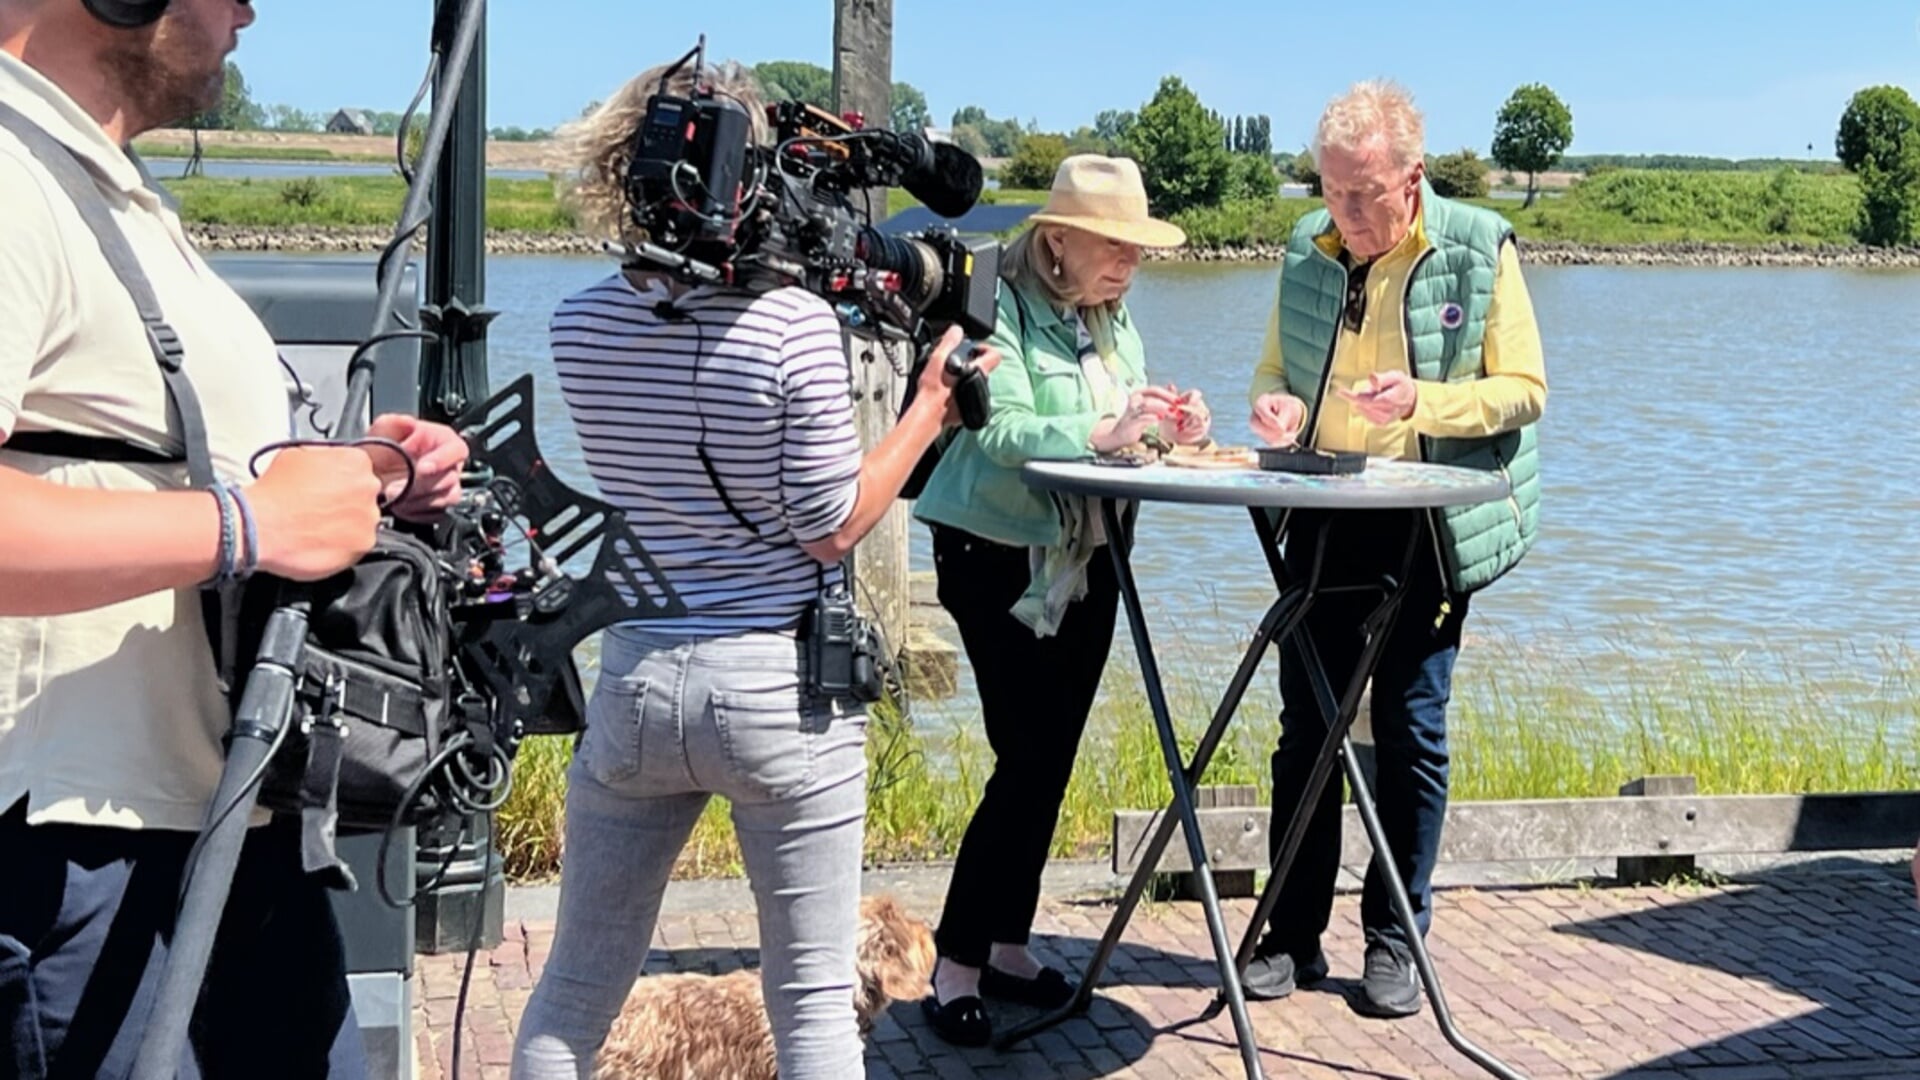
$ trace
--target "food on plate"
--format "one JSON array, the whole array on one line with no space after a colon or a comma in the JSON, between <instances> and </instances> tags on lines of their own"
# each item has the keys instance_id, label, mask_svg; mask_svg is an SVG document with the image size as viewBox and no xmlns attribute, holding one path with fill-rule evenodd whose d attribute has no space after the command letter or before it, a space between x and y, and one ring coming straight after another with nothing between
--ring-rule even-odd
<instances>
[{"instance_id":1,"label":"food on plate","mask_svg":"<svg viewBox=\"0 0 1920 1080\"><path fill-rule=\"evenodd\" d=\"M1222 446L1210 440L1194 446L1177 446L1164 455L1163 459L1166 464L1178 467L1216 469L1257 468L1259 463L1257 452L1249 447Z\"/></svg>"}]
</instances>

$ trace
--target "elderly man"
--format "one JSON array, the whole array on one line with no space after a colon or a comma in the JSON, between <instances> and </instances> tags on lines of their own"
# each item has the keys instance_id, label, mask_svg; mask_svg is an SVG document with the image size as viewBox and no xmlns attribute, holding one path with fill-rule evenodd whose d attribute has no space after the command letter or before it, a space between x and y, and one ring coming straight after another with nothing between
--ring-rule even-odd
<instances>
[{"instance_id":1,"label":"elderly man","mask_svg":"<svg viewBox=\"0 0 1920 1080\"><path fill-rule=\"evenodd\" d=\"M1424 179L1422 121L1407 92L1390 83L1359 83L1327 106L1313 145L1327 207L1304 218L1292 233L1261 360L1251 386L1253 431L1265 441L1496 470L1512 480L1512 498L1455 512L1294 512L1284 561L1292 574L1307 571L1319 532L1329 530L1323 581L1360 584L1399 574L1410 544L1418 546L1402 617L1386 640L1372 684L1371 715L1376 745L1378 808L1422 935L1430 922L1431 885L1447 797L1446 708L1469 597L1513 567L1532 544L1537 528L1538 479L1533 436L1547 393L1540 339L1508 223L1495 213L1438 197ZM1245 983L1250 996L1275 999L1328 974L1319 938L1328 925L1339 852L1341 784L1327 783ZM1420 989L1406 940L1376 867L1367 877L1361 906L1366 945L1362 992L1353 1007L1365 1014L1398 1018L1420 1011ZM1275 755L1272 838L1276 848L1293 815L1328 727L1297 653L1282 651L1282 731ZM1378 595L1332 592L1311 611L1307 624L1336 692L1347 686L1363 645L1361 624Z\"/></svg>"}]
</instances>

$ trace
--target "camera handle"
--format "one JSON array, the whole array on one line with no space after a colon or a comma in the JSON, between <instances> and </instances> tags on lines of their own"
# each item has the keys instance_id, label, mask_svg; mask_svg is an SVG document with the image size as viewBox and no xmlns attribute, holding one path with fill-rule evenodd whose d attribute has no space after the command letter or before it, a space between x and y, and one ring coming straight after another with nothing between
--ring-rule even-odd
<instances>
[{"instance_id":1,"label":"camera handle","mask_svg":"<svg viewBox=\"0 0 1920 1080\"><path fill-rule=\"evenodd\" d=\"M945 358L945 372L953 381L952 394L959 409L962 425L969 430L977 431L984 427L991 414L991 398L987 376L979 367L976 357L980 346L969 340L964 342ZM912 405L917 396L920 377L930 359L933 345L929 344L923 348L912 367L900 407L902 415Z\"/></svg>"}]
</instances>

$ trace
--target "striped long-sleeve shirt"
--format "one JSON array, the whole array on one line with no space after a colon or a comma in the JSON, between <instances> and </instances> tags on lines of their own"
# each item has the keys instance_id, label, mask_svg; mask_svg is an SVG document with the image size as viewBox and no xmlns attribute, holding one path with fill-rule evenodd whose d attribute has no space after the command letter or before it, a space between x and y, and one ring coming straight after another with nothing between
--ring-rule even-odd
<instances>
[{"instance_id":1,"label":"striped long-sleeve shirt","mask_svg":"<svg viewBox=\"0 0 1920 1080\"><path fill-rule=\"evenodd\" d=\"M644 624L661 632L706 635L793 627L823 583L839 581L839 567L824 567L799 546L831 536L849 519L856 499L861 455L853 419L849 368L837 319L823 299L793 287L757 295L706 288L690 290L665 307L665 288L640 289L618 273L561 302L550 326L554 362L589 468L604 497L624 511L637 537L688 607L685 618ZM727 495L751 529L728 509L695 451L702 442Z\"/></svg>"}]
</instances>

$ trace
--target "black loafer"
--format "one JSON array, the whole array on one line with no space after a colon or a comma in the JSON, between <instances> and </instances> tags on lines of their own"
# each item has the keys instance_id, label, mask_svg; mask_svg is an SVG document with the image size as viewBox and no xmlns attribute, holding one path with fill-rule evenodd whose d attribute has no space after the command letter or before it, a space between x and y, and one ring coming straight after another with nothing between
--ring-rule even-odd
<instances>
[{"instance_id":1,"label":"black loafer","mask_svg":"<svg viewBox=\"0 0 1920 1080\"><path fill-rule=\"evenodd\" d=\"M1045 966L1037 977L1029 978L1015 976L988 966L982 969L980 984L982 994L1013 1003L1044 1009L1056 1009L1071 1001L1078 988L1060 970Z\"/></svg>"},{"instance_id":2,"label":"black loafer","mask_svg":"<svg viewBox=\"0 0 1920 1080\"><path fill-rule=\"evenodd\" d=\"M993 1031L981 998L969 995L942 1004L934 994L928 994L921 1002L923 1012L930 1026L942 1040L952 1045L964 1047L985 1047L991 1042Z\"/></svg>"}]
</instances>

